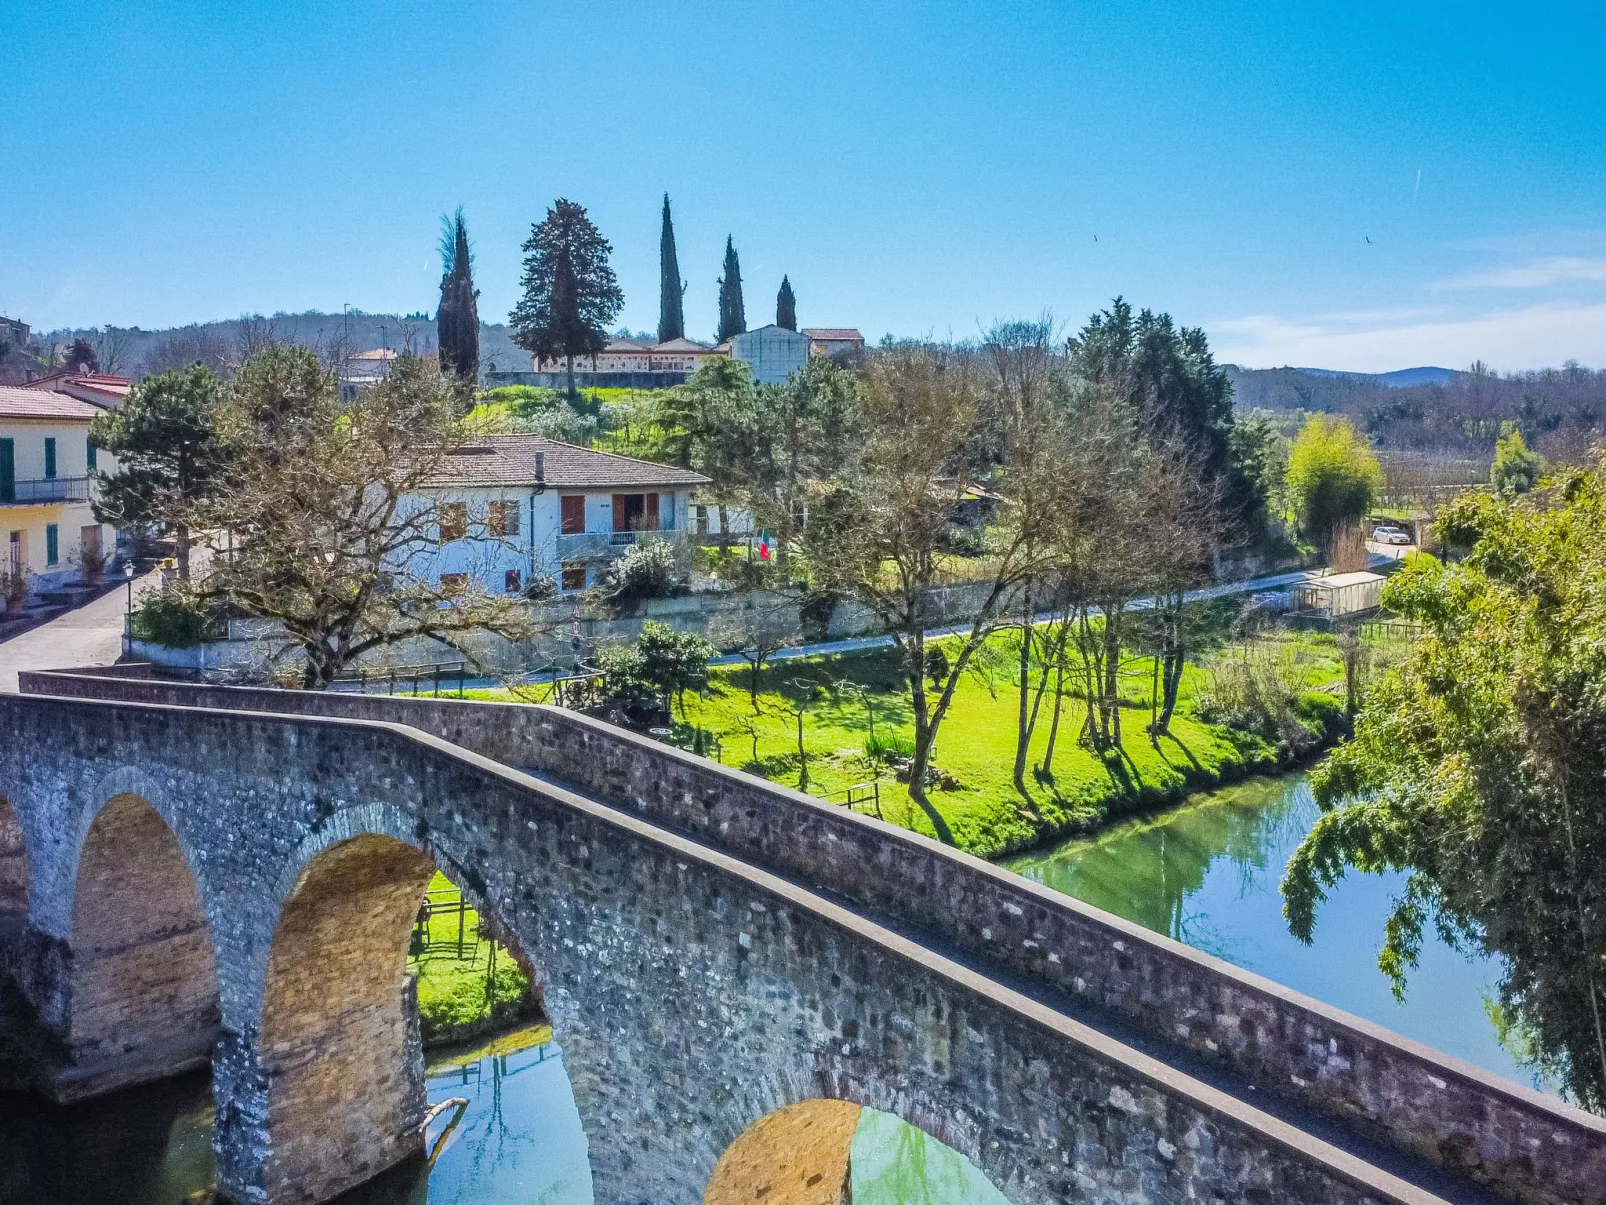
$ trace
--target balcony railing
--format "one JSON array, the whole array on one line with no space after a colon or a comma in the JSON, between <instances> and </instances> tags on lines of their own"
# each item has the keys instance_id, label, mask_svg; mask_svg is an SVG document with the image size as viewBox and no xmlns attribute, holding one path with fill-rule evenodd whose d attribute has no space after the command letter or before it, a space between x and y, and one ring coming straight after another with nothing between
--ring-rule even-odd
<instances>
[{"instance_id":1,"label":"balcony railing","mask_svg":"<svg viewBox=\"0 0 1606 1205\"><path fill-rule=\"evenodd\" d=\"M31 505L89 501L91 481L88 476L16 480L8 485L0 485L0 505Z\"/></svg>"},{"instance_id":2,"label":"balcony railing","mask_svg":"<svg viewBox=\"0 0 1606 1205\"><path fill-rule=\"evenodd\" d=\"M650 531L623 531L589 532L558 536L556 550L558 560L563 561L622 554L624 549L644 538L653 537L678 540L686 537L684 526Z\"/></svg>"}]
</instances>

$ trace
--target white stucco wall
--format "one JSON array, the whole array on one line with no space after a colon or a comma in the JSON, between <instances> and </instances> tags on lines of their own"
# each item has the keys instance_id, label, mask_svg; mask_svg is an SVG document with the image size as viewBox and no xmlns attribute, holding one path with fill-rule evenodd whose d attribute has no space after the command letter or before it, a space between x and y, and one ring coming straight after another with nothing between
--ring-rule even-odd
<instances>
[{"instance_id":1,"label":"white stucco wall","mask_svg":"<svg viewBox=\"0 0 1606 1205\"><path fill-rule=\"evenodd\" d=\"M658 493L660 524L666 535L684 535L689 505L689 491L652 490L636 487L622 487L616 491L549 488L539 495L527 488L465 488L441 497L442 502L461 501L469 507L469 534L464 538L445 544L417 564L414 570L437 581L441 574L466 573L492 593L505 592L507 570L519 570L521 586L527 586L534 576L559 577L562 568L561 497L578 494L585 498L585 533L605 536L613 533L613 493ZM490 537L485 530L492 500L518 503L521 524L517 535L498 539ZM593 562L586 584L595 585L597 571L606 564L606 556ZM613 554L623 554L622 545Z\"/></svg>"}]
</instances>

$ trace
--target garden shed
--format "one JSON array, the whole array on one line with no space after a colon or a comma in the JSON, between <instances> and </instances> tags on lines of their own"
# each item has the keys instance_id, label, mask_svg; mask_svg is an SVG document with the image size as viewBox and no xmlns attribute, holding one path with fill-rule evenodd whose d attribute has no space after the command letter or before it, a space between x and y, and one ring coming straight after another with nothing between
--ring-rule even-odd
<instances>
[{"instance_id":1,"label":"garden shed","mask_svg":"<svg viewBox=\"0 0 1606 1205\"><path fill-rule=\"evenodd\" d=\"M1291 589L1294 614L1337 619L1373 611L1380 607L1383 576L1372 572L1360 571L1336 574L1310 579Z\"/></svg>"}]
</instances>

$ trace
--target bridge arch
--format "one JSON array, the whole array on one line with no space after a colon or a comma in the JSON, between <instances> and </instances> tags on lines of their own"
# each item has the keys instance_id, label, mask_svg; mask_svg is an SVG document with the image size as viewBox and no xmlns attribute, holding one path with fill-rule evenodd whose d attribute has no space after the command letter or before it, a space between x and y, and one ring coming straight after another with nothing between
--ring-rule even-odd
<instances>
[{"instance_id":1,"label":"bridge arch","mask_svg":"<svg viewBox=\"0 0 1606 1205\"><path fill-rule=\"evenodd\" d=\"M922 1200L940 1205L1005 1205L1007 1200L964 1154L895 1114L839 1099L813 1098L773 1110L752 1123L722 1154L701 1200L708 1205L847 1205L856 1199L877 1202Z\"/></svg>"},{"instance_id":2,"label":"bridge arch","mask_svg":"<svg viewBox=\"0 0 1606 1205\"><path fill-rule=\"evenodd\" d=\"M65 1034L80 1080L98 1090L160 1077L205 1061L220 1028L218 976L211 932L198 883L175 830L147 796L112 785L103 805L87 815L76 862L70 921L70 1001Z\"/></svg>"}]
</instances>

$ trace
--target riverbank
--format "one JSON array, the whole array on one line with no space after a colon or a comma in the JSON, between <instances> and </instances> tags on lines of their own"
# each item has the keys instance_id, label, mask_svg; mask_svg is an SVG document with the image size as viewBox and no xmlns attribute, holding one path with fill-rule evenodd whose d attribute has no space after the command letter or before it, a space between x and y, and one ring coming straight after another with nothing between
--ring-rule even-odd
<instances>
[{"instance_id":1,"label":"riverbank","mask_svg":"<svg viewBox=\"0 0 1606 1205\"><path fill-rule=\"evenodd\" d=\"M1078 742L1086 702L1067 685L1059 730L1048 758L1054 696L1049 690L1031 742L1024 796L1012 781L1018 719L1018 660L1010 636L996 638L959 684L937 740L935 781L927 792L963 850L997 858L1099 828L1126 816L1175 804L1194 791L1300 763L1341 737L1344 730L1341 697L1331 691L1343 678L1342 658L1333 637L1318 633L1270 632L1224 649L1207 664L1186 667L1169 734L1150 740L1153 659L1129 653L1122 667L1120 754L1103 758ZM756 677L748 666L713 666L705 692L687 695L661 738L737 768L840 803L852 796L854 808L931 836L931 822L910 798L902 771L912 750L912 711L897 655L888 649L767 664ZM500 690L472 692L471 697L512 701L528 694Z\"/></svg>"},{"instance_id":2,"label":"riverbank","mask_svg":"<svg viewBox=\"0 0 1606 1205\"><path fill-rule=\"evenodd\" d=\"M415 926L408 955L409 970L417 976L421 1036L426 1049L468 1043L539 1016L539 1008L529 980L505 946L480 933L480 918L445 875L437 871L428 889L427 921Z\"/></svg>"}]
</instances>

